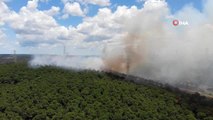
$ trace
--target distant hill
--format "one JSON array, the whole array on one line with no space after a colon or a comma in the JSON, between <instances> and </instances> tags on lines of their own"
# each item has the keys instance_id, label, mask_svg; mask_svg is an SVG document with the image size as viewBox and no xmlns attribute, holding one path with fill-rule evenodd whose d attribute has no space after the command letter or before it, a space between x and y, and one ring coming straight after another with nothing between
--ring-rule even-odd
<instances>
[{"instance_id":1,"label":"distant hill","mask_svg":"<svg viewBox=\"0 0 213 120\"><path fill-rule=\"evenodd\" d=\"M131 119L138 120L213 120L213 100L199 95L198 93L194 94L190 94L168 87L164 87L153 84L136 84L130 80L135 78L130 78L112 73L84 70L85 71L67 70L51 66L47 66L36 68L29 68L25 63L9 64L0 64L0 120L12 119L17 120L21 119L30 120L54 119L55 120L72 120L76 119L80 120L97 119L97 120L112 119L118 120L122 119L127 120Z\"/></svg>"}]
</instances>

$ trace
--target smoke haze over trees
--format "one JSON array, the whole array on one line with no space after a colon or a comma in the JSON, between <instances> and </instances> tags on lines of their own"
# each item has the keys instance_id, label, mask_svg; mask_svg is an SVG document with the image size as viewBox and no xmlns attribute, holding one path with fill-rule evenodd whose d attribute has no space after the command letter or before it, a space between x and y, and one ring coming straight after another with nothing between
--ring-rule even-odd
<instances>
[{"instance_id":1,"label":"smoke haze over trees","mask_svg":"<svg viewBox=\"0 0 213 120\"><path fill-rule=\"evenodd\" d=\"M93 60L89 58L89 63L85 60L71 60L70 64L76 65L81 61L88 63L81 67L83 68L87 68L103 70L110 70L134 75L150 79L163 81L172 84L176 84L181 82L185 82L196 85L200 89L205 90L213 87L213 74L211 74L213 70L213 50L212 46L213 42L212 40L213 36L213 13L211 9L213 5L212 0L204 0L203 10L199 11L190 5L187 5L182 9L173 14L165 0L147 0L141 10L134 6L130 8L124 7L118 7L114 13L106 8L101 10L97 17L89 19L92 21L98 20L100 16L106 15L104 24L113 23L109 30L117 33L116 35L112 34L111 39L101 42L102 50L103 51L100 57ZM33 61L33 64L39 64L44 65L48 63L50 59L43 57L41 61L37 55ZM172 21L176 19L182 21L187 21L188 25L173 26ZM65 66L69 66L69 64L64 65L63 63L68 60L65 56L61 59L56 60L53 64ZM103 23L100 23L101 26Z\"/></svg>"}]
</instances>

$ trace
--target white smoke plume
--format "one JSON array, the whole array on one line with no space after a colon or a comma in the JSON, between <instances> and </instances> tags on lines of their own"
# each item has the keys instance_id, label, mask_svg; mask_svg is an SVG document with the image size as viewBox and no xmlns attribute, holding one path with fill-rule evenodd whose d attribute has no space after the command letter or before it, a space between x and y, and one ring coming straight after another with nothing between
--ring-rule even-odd
<instances>
[{"instance_id":1,"label":"white smoke plume","mask_svg":"<svg viewBox=\"0 0 213 120\"><path fill-rule=\"evenodd\" d=\"M213 11L212 13L213 4L213 0L204 0L204 7L202 11L197 10L191 5L187 5L182 9L173 14L171 12L165 0L145 0L144 8L132 10L132 14L126 13L132 17L121 17L122 19L120 25L122 29L123 33L121 38L116 40L112 39L105 46L103 52L102 59L98 58L87 58L83 60L82 58L53 57L36 57L30 62L33 64L49 65L50 64L64 67L68 67L105 70L110 70L134 75L154 80L157 80L175 85L182 83L186 83L193 84L198 89L206 90L209 88L213 88L213 35ZM187 21L188 25L173 26L172 21L176 19L180 21ZM112 16L117 16L115 12ZM112 38L117 38L113 36Z\"/></svg>"},{"instance_id":2,"label":"white smoke plume","mask_svg":"<svg viewBox=\"0 0 213 120\"><path fill-rule=\"evenodd\" d=\"M109 57L104 59L105 67L112 70L122 72L129 74L136 75L145 78L162 81L167 83L174 84L178 84L185 83L192 84L198 89L206 90L213 87L213 40L213 13L211 9L213 6L213 0L208 0L204 1L205 3L203 11L199 11L190 5L186 6L181 10L175 13L176 14L171 14L170 10L167 4L164 0L147 0L145 3L143 8L131 18L127 20L125 26L127 35L121 40L124 47L118 47L116 51L125 51L112 56L109 55L114 46L110 47L110 43L105 53ZM188 25L184 25L174 26L171 22L176 19L185 22L187 21Z\"/></svg>"},{"instance_id":3,"label":"white smoke plume","mask_svg":"<svg viewBox=\"0 0 213 120\"><path fill-rule=\"evenodd\" d=\"M103 65L102 61L99 57L95 57L79 56L65 56L55 55L35 55L33 59L30 61L30 65L33 66L45 66L47 65L61 67L68 69L79 69L77 70L87 69L100 70L100 69Z\"/></svg>"}]
</instances>

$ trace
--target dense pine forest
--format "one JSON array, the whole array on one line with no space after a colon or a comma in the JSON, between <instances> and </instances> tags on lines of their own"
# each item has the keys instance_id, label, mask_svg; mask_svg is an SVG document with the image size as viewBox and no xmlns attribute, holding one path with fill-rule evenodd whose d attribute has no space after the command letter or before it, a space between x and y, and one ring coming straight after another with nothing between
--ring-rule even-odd
<instances>
[{"instance_id":1,"label":"dense pine forest","mask_svg":"<svg viewBox=\"0 0 213 120\"><path fill-rule=\"evenodd\" d=\"M107 119L116 120L127 120L131 119L138 120L213 120L213 101L209 98L203 97L198 94L190 94L172 91L155 86L141 85L126 81L121 78L102 72L87 70L80 71L76 70L70 70L49 66L33 68L24 63L19 63L15 64L11 63L9 64L0 64L0 120L43 120L47 119L60 120L109 120Z\"/></svg>"}]
</instances>

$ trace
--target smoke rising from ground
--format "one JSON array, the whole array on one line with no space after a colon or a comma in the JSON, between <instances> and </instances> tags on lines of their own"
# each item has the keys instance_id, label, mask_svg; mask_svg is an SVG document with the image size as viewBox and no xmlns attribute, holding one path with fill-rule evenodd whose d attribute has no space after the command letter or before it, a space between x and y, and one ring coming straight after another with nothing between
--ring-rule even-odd
<instances>
[{"instance_id":1,"label":"smoke rising from ground","mask_svg":"<svg viewBox=\"0 0 213 120\"><path fill-rule=\"evenodd\" d=\"M144 6L136 15L126 21L125 28L127 34L121 39L122 43L120 48L118 47L116 51L125 51L119 53L108 59L104 59L105 67L109 69L130 74L139 76L150 79L163 81L172 84L178 84L182 82L187 82L192 84L196 84L198 88L204 89L207 87L213 88L213 84L213 37L213 12L210 10L213 6L213 2L209 0L204 1L205 5L203 11L201 12L189 5L184 7L182 10L173 15L171 14L169 9L165 1L147 0ZM173 26L171 21L175 19L186 21L190 24L185 26L183 25ZM115 46L108 47L109 51ZM106 56L110 53L105 52Z\"/></svg>"},{"instance_id":2,"label":"smoke rising from ground","mask_svg":"<svg viewBox=\"0 0 213 120\"><path fill-rule=\"evenodd\" d=\"M36 56L31 62L32 65L53 65L65 67L69 67L86 69L109 70L130 74L153 80L157 80L175 85L175 84L186 83L195 84L198 89L204 90L213 87L213 34L213 11L212 13L213 4L213 0L204 0L204 7L202 11L199 11L190 5L185 6L184 8L174 14L172 14L167 4L164 0L146 0L143 8L139 9L131 8L133 12L132 11L131 17L122 18L121 28L123 28L123 33L119 39L112 39L106 43L103 49L103 54L101 58L72 58L64 56L56 57L48 57ZM182 21L187 21L190 25L181 25L174 27L171 22L175 19ZM111 15L113 16L117 15L116 13Z\"/></svg>"},{"instance_id":3,"label":"smoke rising from ground","mask_svg":"<svg viewBox=\"0 0 213 120\"><path fill-rule=\"evenodd\" d=\"M43 66L47 65L54 66L62 67L68 69L79 69L77 70L87 69L100 70L103 64L101 59L99 57L95 57L77 56L68 56L50 55L35 55L33 59L30 61L30 65L33 66Z\"/></svg>"}]
</instances>

